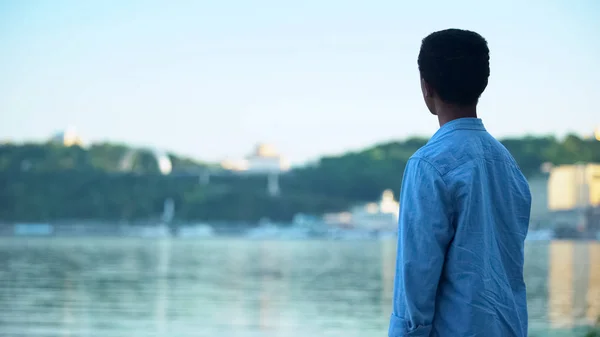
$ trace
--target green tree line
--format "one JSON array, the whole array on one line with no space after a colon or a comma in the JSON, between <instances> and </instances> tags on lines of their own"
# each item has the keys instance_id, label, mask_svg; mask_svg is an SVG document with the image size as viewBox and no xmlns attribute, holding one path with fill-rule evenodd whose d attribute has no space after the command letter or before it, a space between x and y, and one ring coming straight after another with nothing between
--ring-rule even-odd
<instances>
[{"instance_id":1,"label":"green tree line","mask_svg":"<svg viewBox=\"0 0 600 337\"><path fill-rule=\"evenodd\" d=\"M267 178L263 176L249 176L227 175L211 177L208 183L202 182L196 174L205 170L214 170L216 166L171 154L172 174L161 175L152 151L143 149L133 150L125 145L111 144L97 144L84 148L76 146L67 147L54 144L0 144L0 221L46 221L72 219L86 219L120 221L148 220L159 218L165 198L172 198L175 202L177 221L256 221L264 217L279 221L288 221L297 213L320 214L324 212L344 210L356 203L376 200L386 188L399 192L404 168L409 157L427 142L426 138L410 138L405 140L381 144L359 151L321 158L316 162L293 170L280 177L281 196L272 197L267 194ZM540 167L547 162L558 165L582 162L600 162L600 141L570 135L562 139L550 136L511 138L502 141L515 158L526 176L532 177L540 173ZM131 166L123 170L123 159L130 152Z\"/></svg>"}]
</instances>

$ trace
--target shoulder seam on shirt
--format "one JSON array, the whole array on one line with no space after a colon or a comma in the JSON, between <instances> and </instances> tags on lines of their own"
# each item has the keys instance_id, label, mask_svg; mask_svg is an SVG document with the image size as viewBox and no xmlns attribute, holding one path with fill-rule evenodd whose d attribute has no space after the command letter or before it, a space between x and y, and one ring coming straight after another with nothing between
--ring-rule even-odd
<instances>
[{"instance_id":1,"label":"shoulder seam on shirt","mask_svg":"<svg viewBox=\"0 0 600 337\"><path fill-rule=\"evenodd\" d=\"M427 159L423 157L419 156L414 156L408 159L411 160L418 160L422 161L426 163L434 169L440 176L443 180L443 176L444 176L440 170L431 162ZM445 184L445 181L444 182Z\"/></svg>"},{"instance_id":2,"label":"shoulder seam on shirt","mask_svg":"<svg viewBox=\"0 0 600 337\"><path fill-rule=\"evenodd\" d=\"M491 161L509 164L511 166L520 170L520 169L516 164L516 162L500 158L499 159L480 157L482 158L474 158L465 162L462 162L448 170L447 171L442 177L449 174L465 165L469 164L470 163L483 160L484 161Z\"/></svg>"},{"instance_id":3,"label":"shoulder seam on shirt","mask_svg":"<svg viewBox=\"0 0 600 337\"><path fill-rule=\"evenodd\" d=\"M444 178L444 176L441 172L435 165L425 158L420 156L414 156L409 158L409 162L411 160L418 160L423 162L427 164L433 168L438 174L445 187L445 191L450 200L454 200L454 198L452 198L450 190L448 184ZM453 213L455 209L454 201L452 201L452 204L451 209L452 209L451 213Z\"/></svg>"},{"instance_id":4,"label":"shoulder seam on shirt","mask_svg":"<svg viewBox=\"0 0 600 337\"><path fill-rule=\"evenodd\" d=\"M445 186L447 191L449 192L448 189L448 185L445 179L444 178L445 174L441 174L443 173L431 162L427 159L423 157L417 156L418 157L413 157L409 158L409 161L414 159L415 160L419 160L423 162L428 164L430 166L437 172Z\"/></svg>"}]
</instances>

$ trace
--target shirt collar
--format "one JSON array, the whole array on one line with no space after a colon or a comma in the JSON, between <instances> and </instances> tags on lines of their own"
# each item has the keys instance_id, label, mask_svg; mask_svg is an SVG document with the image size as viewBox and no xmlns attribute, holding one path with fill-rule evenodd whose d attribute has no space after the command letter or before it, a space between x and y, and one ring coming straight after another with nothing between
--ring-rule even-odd
<instances>
[{"instance_id":1,"label":"shirt collar","mask_svg":"<svg viewBox=\"0 0 600 337\"><path fill-rule=\"evenodd\" d=\"M475 130L484 131L486 130L481 119L472 117L467 117L465 118L461 118L450 121L446 123L441 127L438 130L431 138L432 140L438 138L451 132L455 130Z\"/></svg>"}]
</instances>

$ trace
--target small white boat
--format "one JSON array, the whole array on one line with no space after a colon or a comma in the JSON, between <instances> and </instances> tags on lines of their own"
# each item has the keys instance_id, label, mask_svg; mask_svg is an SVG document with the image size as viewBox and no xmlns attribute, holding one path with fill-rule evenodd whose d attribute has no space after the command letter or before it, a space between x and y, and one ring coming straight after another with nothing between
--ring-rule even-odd
<instances>
[{"instance_id":1,"label":"small white boat","mask_svg":"<svg viewBox=\"0 0 600 337\"><path fill-rule=\"evenodd\" d=\"M279 228L275 225L268 223L264 223L266 224L262 224L255 228L249 229L246 234L246 237L252 239L260 239L275 238L279 237L281 232Z\"/></svg>"},{"instance_id":2,"label":"small white boat","mask_svg":"<svg viewBox=\"0 0 600 337\"><path fill-rule=\"evenodd\" d=\"M159 225L157 226L126 226L121 228L122 234L125 236L135 237L152 238L162 238L170 236L169 228L165 225Z\"/></svg>"},{"instance_id":3,"label":"small white boat","mask_svg":"<svg viewBox=\"0 0 600 337\"><path fill-rule=\"evenodd\" d=\"M205 238L214 236L214 230L211 226L204 224L198 224L200 225L186 226L179 227L177 232L177 236L183 238Z\"/></svg>"}]
</instances>

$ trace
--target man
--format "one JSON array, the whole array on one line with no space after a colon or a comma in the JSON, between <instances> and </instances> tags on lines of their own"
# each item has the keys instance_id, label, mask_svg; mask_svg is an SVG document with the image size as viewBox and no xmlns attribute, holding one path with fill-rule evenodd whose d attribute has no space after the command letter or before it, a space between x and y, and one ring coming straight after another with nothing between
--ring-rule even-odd
<instances>
[{"instance_id":1,"label":"man","mask_svg":"<svg viewBox=\"0 0 600 337\"><path fill-rule=\"evenodd\" d=\"M510 153L486 131L481 120L477 118L477 102L489 82L489 51L486 40L476 33L456 28L432 33L423 40L418 58L422 92L429 111L438 117L440 128L423 148L419 149L408 161L403 178L393 310L388 336L497 337L527 336L527 324L526 289L523 276L524 242L527 233L530 214L531 198L528 184Z\"/></svg>"}]
</instances>

